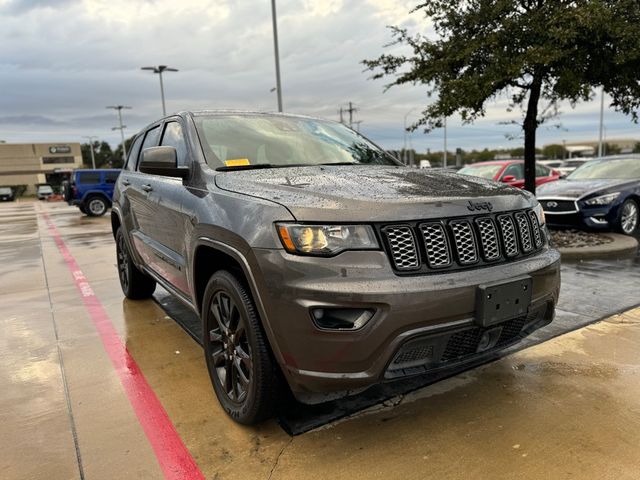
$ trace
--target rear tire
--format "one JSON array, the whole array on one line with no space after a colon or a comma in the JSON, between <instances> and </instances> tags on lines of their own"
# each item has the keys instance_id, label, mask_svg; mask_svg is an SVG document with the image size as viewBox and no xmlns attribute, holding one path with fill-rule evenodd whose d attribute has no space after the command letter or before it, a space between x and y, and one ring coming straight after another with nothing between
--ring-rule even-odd
<instances>
[{"instance_id":1,"label":"rear tire","mask_svg":"<svg viewBox=\"0 0 640 480\"><path fill-rule=\"evenodd\" d=\"M210 279L205 290L201 315L203 322L203 339L206 362L215 393L222 407L228 415L238 423L247 424L254 424L273 416L280 385L276 366L249 292L234 275L227 271L218 271Z\"/></svg>"},{"instance_id":2,"label":"rear tire","mask_svg":"<svg viewBox=\"0 0 640 480\"><path fill-rule=\"evenodd\" d=\"M147 299L152 295L156 287L156 282L151 278L137 268L133 262L127 245L124 237L124 233L121 227L116 232L117 265L121 288L125 296L129 299L136 300Z\"/></svg>"},{"instance_id":3,"label":"rear tire","mask_svg":"<svg viewBox=\"0 0 640 480\"><path fill-rule=\"evenodd\" d=\"M87 215L96 217L101 216L105 214L108 208L108 204L106 200L102 197L98 196L92 196L87 199L85 208Z\"/></svg>"},{"instance_id":4,"label":"rear tire","mask_svg":"<svg viewBox=\"0 0 640 480\"><path fill-rule=\"evenodd\" d=\"M637 232L640 221L640 208L637 202L632 199L626 199L620 208L619 218L616 227L619 232L628 235L633 235Z\"/></svg>"}]
</instances>

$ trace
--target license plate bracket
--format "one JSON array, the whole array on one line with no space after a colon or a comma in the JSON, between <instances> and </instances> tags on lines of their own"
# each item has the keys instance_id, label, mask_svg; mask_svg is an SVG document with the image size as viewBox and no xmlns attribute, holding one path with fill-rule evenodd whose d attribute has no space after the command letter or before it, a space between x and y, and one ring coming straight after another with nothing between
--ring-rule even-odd
<instances>
[{"instance_id":1,"label":"license plate bracket","mask_svg":"<svg viewBox=\"0 0 640 480\"><path fill-rule=\"evenodd\" d=\"M480 326L487 327L515 318L526 315L531 304L532 292L532 280L530 276L522 276L512 281L478 285L477 289L476 306L476 321Z\"/></svg>"}]
</instances>

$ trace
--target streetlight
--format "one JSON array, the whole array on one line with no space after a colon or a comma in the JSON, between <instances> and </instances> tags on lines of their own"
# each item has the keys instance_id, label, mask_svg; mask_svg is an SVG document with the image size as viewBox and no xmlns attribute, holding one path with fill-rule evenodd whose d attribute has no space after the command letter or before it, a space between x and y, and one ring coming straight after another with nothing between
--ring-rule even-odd
<instances>
[{"instance_id":1,"label":"streetlight","mask_svg":"<svg viewBox=\"0 0 640 480\"><path fill-rule=\"evenodd\" d=\"M403 152L403 160L406 165L408 162L409 156L407 152L407 119L410 114L419 107L414 107L408 111L404 116L404 119L403 124L404 128L403 133L404 131Z\"/></svg>"},{"instance_id":2,"label":"streetlight","mask_svg":"<svg viewBox=\"0 0 640 480\"><path fill-rule=\"evenodd\" d=\"M156 66L142 67L141 70L147 70L151 71L156 74L159 74L162 105L163 116L166 116L165 98L164 94L163 81L162 73L166 71L173 72L177 72L178 70L174 68L171 68L165 65L160 65Z\"/></svg>"},{"instance_id":3,"label":"streetlight","mask_svg":"<svg viewBox=\"0 0 640 480\"><path fill-rule=\"evenodd\" d=\"M604 89L604 85L602 88L601 94L600 117L599 141L598 146L598 157L602 158L603 154L603 141L604 119L604 96L605 94Z\"/></svg>"},{"instance_id":4,"label":"streetlight","mask_svg":"<svg viewBox=\"0 0 640 480\"><path fill-rule=\"evenodd\" d=\"M93 139L98 138L95 136L83 136L83 138L85 138L89 139L90 149L91 153L92 167L94 169L96 169L95 160L94 150Z\"/></svg>"},{"instance_id":5,"label":"streetlight","mask_svg":"<svg viewBox=\"0 0 640 480\"><path fill-rule=\"evenodd\" d=\"M127 155L125 142L124 131L125 126L122 122L122 116L121 111L124 109L130 109L133 107L120 105L114 106L107 106L106 109L113 109L118 111L119 127L112 127L112 130L120 130L121 134L123 151L123 162L126 163Z\"/></svg>"},{"instance_id":6,"label":"streetlight","mask_svg":"<svg viewBox=\"0 0 640 480\"><path fill-rule=\"evenodd\" d=\"M272 18L273 29L274 47L275 62L276 76L276 86L278 106L278 111L281 112L283 111L282 98L282 93L280 73L279 52L278 42L277 23L276 7L275 0L271 0Z\"/></svg>"},{"instance_id":7,"label":"streetlight","mask_svg":"<svg viewBox=\"0 0 640 480\"><path fill-rule=\"evenodd\" d=\"M446 168L447 166L447 156L448 152L447 151L448 146L447 145L447 117L444 117L444 146L443 163L443 167Z\"/></svg>"}]
</instances>

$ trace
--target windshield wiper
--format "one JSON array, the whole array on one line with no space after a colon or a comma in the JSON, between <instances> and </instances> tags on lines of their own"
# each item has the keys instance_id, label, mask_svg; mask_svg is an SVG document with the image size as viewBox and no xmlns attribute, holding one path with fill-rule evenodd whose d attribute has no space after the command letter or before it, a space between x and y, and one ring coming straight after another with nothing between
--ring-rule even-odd
<instances>
[{"instance_id":1,"label":"windshield wiper","mask_svg":"<svg viewBox=\"0 0 640 480\"><path fill-rule=\"evenodd\" d=\"M279 168L302 167L312 166L314 165L302 164L285 164L279 165L264 163L266 164L254 164L231 166L225 166L217 167L215 171L230 171L243 170L262 169Z\"/></svg>"}]
</instances>

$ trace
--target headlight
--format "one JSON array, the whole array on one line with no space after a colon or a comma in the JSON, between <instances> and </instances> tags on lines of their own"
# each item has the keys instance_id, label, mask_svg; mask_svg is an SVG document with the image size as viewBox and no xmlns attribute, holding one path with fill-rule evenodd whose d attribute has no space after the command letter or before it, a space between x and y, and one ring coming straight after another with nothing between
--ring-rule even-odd
<instances>
[{"instance_id":1,"label":"headlight","mask_svg":"<svg viewBox=\"0 0 640 480\"><path fill-rule=\"evenodd\" d=\"M608 194L596 197L585 201L585 204L591 206L598 206L609 205L615 201L620 195L620 192L616 192L614 193Z\"/></svg>"},{"instance_id":2,"label":"headlight","mask_svg":"<svg viewBox=\"0 0 640 480\"><path fill-rule=\"evenodd\" d=\"M333 255L345 250L365 250L378 249L379 246L372 228L366 225L310 225L288 224L281 223L276 225L281 242L289 253L324 256Z\"/></svg>"},{"instance_id":3,"label":"headlight","mask_svg":"<svg viewBox=\"0 0 640 480\"><path fill-rule=\"evenodd\" d=\"M541 204L539 202L534 209L535 214L536 213L539 223L541 226L545 225L545 214Z\"/></svg>"}]
</instances>

